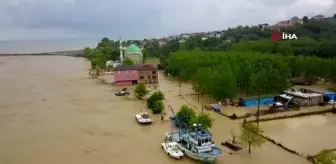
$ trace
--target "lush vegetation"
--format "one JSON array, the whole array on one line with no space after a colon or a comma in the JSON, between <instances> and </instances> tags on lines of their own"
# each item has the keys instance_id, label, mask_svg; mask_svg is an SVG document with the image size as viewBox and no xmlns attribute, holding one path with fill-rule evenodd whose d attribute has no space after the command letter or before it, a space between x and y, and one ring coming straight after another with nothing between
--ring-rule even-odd
<instances>
[{"instance_id":1,"label":"lush vegetation","mask_svg":"<svg viewBox=\"0 0 336 164\"><path fill-rule=\"evenodd\" d=\"M147 107L152 110L153 113L156 114L160 113L164 110L164 106L162 101L164 100L164 94L161 92L160 91L153 93L147 100Z\"/></svg>"},{"instance_id":2,"label":"lush vegetation","mask_svg":"<svg viewBox=\"0 0 336 164\"><path fill-rule=\"evenodd\" d=\"M336 150L334 149L332 150L323 150L320 152L315 156L314 157L317 163L320 164L335 164L336 162L336 156L335 152Z\"/></svg>"},{"instance_id":3,"label":"lush vegetation","mask_svg":"<svg viewBox=\"0 0 336 164\"><path fill-rule=\"evenodd\" d=\"M147 89L145 84L144 83L141 83L137 84L134 91L137 98L142 99L144 98L142 97L145 97L149 92Z\"/></svg>"},{"instance_id":4,"label":"lush vegetation","mask_svg":"<svg viewBox=\"0 0 336 164\"><path fill-rule=\"evenodd\" d=\"M194 125L192 124L202 124L200 125L204 128L211 128L214 120L207 114L199 113L201 114L196 114L196 112L191 108L186 105L183 105L178 113L176 114L179 119L183 122L187 124L190 128Z\"/></svg>"},{"instance_id":5,"label":"lush vegetation","mask_svg":"<svg viewBox=\"0 0 336 164\"><path fill-rule=\"evenodd\" d=\"M191 51L189 52L178 52L169 56L167 65L165 68L165 73L170 75L192 83L194 90L198 93L205 93L217 100L234 98L238 96L257 95L276 93L280 92L287 88L290 84L290 80L294 77L304 76L308 78L317 79L321 79L322 78L329 81L336 81L336 59L323 59L316 57L292 56L275 55L252 52L213 52Z\"/></svg>"},{"instance_id":6,"label":"lush vegetation","mask_svg":"<svg viewBox=\"0 0 336 164\"><path fill-rule=\"evenodd\" d=\"M123 62L123 64L128 65L135 65L134 61L128 58L126 58Z\"/></svg>"},{"instance_id":7,"label":"lush vegetation","mask_svg":"<svg viewBox=\"0 0 336 164\"><path fill-rule=\"evenodd\" d=\"M249 153L251 153L251 148L254 147L252 148L260 147L266 140L260 135L261 131L259 127L254 123L246 123L245 125L241 127L241 134L239 137L239 144L245 147L248 147Z\"/></svg>"},{"instance_id":8,"label":"lush vegetation","mask_svg":"<svg viewBox=\"0 0 336 164\"><path fill-rule=\"evenodd\" d=\"M101 72L106 69L106 62L110 60L117 60L119 57L120 52L118 46L119 46L119 42L117 41L109 40L108 38L104 38L98 43L96 48L88 48L88 47L84 49L84 56L88 59L90 60L91 66L90 74L93 74L100 75Z\"/></svg>"},{"instance_id":9,"label":"lush vegetation","mask_svg":"<svg viewBox=\"0 0 336 164\"><path fill-rule=\"evenodd\" d=\"M265 53L276 53L284 55L291 55L316 56L324 58L331 58L336 57L336 33L335 29L336 25L336 17L331 17L324 20L316 20L305 17L303 24L288 28L281 29L281 31L296 34L299 40L276 42L271 41L271 35L274 30L266 24L261 24L257 26L239 26L235 28L231 28L222 31L223 33L220 38L210 37L205 40L202 39L202 35L193 36L181 43L177 40L170 40L163 46L159 46L158 42L151 42L145 46L149 56L160 56L162 60L163 66L165 63L165 57L169 56L172 53L179 51L191 51L195 49L199 49L203 51L219 52L222 51L253 51Z\"/></svg>"}]
</instances>

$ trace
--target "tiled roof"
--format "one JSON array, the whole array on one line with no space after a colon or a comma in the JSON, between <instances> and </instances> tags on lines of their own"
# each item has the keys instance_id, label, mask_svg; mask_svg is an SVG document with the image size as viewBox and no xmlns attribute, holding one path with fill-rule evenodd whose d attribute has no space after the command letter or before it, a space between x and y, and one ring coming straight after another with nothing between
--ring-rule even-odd
<instances>
[{"instance_id":1,"label":"tiled roof","mask_svg":"<svg viewBox=\"0 0 336 164\"><path fill-rule=\"evenodd\" d=\"M136 67L137 70L149 71L152 70L157 70L157 67L151 64L138 64Z\"/></svg>"},{"instance_id":2,"label":"tiled roof","mask_svg":"<svg viewBox=\"0 0 336 164\"><path fill-rule=\"evenodd\" d=\"M138 68L134 65L121 65L116 67L115 66L114 71L124 71L131 70L135 70Z\"/></svg>"}]
</instances>

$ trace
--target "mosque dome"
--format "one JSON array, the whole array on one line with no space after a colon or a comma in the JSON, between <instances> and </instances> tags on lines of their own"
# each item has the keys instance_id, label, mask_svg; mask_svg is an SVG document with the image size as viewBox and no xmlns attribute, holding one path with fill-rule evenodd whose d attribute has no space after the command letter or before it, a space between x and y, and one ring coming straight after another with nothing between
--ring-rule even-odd
<instances>
[{"instance_id":1,"label":"mosque dome","mask_svg":"<svg viewBox=\"0 0 336 164\"><path fill-rule=\"evenodd\" d=\"M141 53L141 49L137 46L134 44L131 45L126 48L126 53Z\"/></svg>"}]
</instances>

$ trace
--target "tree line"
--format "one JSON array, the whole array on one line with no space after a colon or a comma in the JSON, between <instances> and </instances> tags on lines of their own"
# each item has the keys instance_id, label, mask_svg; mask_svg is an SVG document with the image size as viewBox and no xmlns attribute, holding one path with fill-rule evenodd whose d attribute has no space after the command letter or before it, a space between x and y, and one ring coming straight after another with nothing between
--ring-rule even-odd
<instances>
[{"instance_id":1,"label":"tree line","mask_svg":"<svg viewBox=\"0 0 336 164\"><path fill-rule=\"evenodd\" d=\"M265 94L279 93L290 86L293 77L305 77L318 80L321 79L332 82L336 82L336 59L324 59L316 57L306 56L286 56L275 54L266 54L255 52L207 52L196 50L192 51L185 51L173 53L166 61L166 66L164 70L165 74L176 77L183 81L187 81L191 82L195 91L200 94L204 93L209 95L216 100L220 100L234 98L238 96L255 96Z\"/></svg>"},{"instance_id":2,"label":"tree line","mask_svg":"<svg viewBox=\"0 0 336 164\"><path fill-rule=\"evenodd\" d=\"M226 51L253 51L267 53L277 53L283 55L291 55L316 56L324 58L336 58L336 19L335 16L321 20L309 19L306 17L303 18L303 24L287 28L282 28L281 31L296 34L299 40L276 42L271 41L271 34L275 31L271 28L264 25L268 24L262 24L255 26L239 26L235 28L231 28L222 31L225 33L219 38L209 36L205 41L202 35L193 36L181 43L177 39L168 41L165 45L161 46L156 42L150 42L145 47L147 50L149 56L156 56L161 57L164 62L164 57L168 56L172 53L179 51L191 51L195 49L199 49L203 51L219 52Z\"/></svg>"}]
</instances>

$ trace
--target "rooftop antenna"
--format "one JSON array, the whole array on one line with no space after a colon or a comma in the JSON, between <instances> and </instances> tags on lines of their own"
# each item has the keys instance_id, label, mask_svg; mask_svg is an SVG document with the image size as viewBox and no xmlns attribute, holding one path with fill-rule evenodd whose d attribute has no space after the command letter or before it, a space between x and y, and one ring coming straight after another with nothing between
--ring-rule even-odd
<instances>
[{"instance_id":1,"label":"rooftop antenna","mask_svg":"<svg viewBox=\"0 0 336 164\"><path fill-rule=\"evenodd\" d=\"M123 49L122 45L121 36L119 36L119 40L120 50L120 61L122 64L123 60Z\"/></svg>"}]
</instances>

